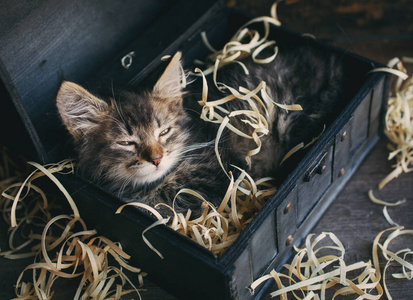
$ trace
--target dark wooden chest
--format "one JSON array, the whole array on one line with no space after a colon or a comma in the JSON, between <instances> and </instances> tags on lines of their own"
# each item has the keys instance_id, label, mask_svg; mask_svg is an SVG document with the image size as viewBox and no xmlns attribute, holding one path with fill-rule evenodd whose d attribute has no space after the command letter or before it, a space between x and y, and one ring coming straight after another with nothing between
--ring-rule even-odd
<instances>
[{"instance_id":1,"label":"dark wooden chest","mask_svg":"<svg viewBox=\"0 0 413 300\"><path fill-rule=\"evenodd\" d=\"M141 84L154 73L159 73L163 67L160 57L182 50L187 61L205 56L208 52L200 37L200 31L206 31L210 39L222 44L247 20L245 16L225 8L223 3L209 0L200 1L142 0L26 1L2 1L0 12L0 92L2 106L0 116L2 142L43 163L58 162L64 157L67 135L57 116L55 98L62 78L91 85L110 82L115 85L129 87ZM258 277L281 264L291 253L293 245L298 243L312 228L377 140L381 131L381 117L387 97L389 82L388 75L376 73L368 75L369 70L381 65L369 60L314 41L317 46L340 52L349 70L353 88L351 100L254 219L229 249L219 258L194 242L164 226L158 226L146 234L149 240L166 258L160 259L143 241L140 234L154 221L148 216L136 210L126 210L119 215L114 215L121 202L115 197L76 176L60 176L62 183L72 192L83 218L87 220L102 234L121 243L137 265L147 272L153 281L179 297L203 299L253 299L248 287ZM291 39L299 44L303 37L282 27L272 29L275 40ZM127 69L120 64L121 57L134 50L133 64ZM321 166L324 171L318 175Z\"/></svg>"}]
</instances>

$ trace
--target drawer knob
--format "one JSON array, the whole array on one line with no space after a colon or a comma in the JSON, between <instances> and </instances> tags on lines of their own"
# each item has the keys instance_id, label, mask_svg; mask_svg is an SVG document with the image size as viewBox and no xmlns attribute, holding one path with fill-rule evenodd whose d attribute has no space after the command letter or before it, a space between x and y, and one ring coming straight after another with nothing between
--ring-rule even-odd
<instances>
[{"instance_id":1,"label":"drawer knob","mask_svg":"<svg viewBox=\"0 0 413 300\"><path fill-rule=\"evenodd\" d=\"M286 206L284 210L284 214L288 214L291 210L292 208L292 204L290 201Z\"/></svg>"},{"instance_id":2,"label":"drawer knob","mask_svg":"<svg viewBox=\"0 0 413 300\"><path fill-rule=\"evenodd\" d=\"M327 169L327 166L325 164L321 164L323 165L318 166L317 171L318 174L323 175Z\"/></svg>"},{"instance_id":3,"label":"drawer knob","mask_svg":"<svg viewBox=\"0 0 413 300\"><path fill-rule=\"evenodd\" d=\"M289 235L286 240L286 246L290 246L294 241L294 239L292 235Z\"/></svg>"}]
</instances>

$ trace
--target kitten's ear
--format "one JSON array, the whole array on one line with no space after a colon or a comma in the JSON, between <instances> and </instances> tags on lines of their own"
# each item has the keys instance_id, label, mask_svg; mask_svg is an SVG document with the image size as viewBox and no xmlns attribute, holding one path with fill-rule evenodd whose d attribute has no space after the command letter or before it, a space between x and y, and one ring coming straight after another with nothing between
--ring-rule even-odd
<instances>
[{"instance_id":1,"label":"kitten's ear","mask_svg":"<svg viewBox=\"0 0 413 300\"><path fill-rule=\"evenodd\" d=\"M181 52L177 52L171 60L169 64L164 72L158 80L153 89L155 93L165 96L180 97L182 96L182 76L186 76L183 72L181 62L180 60L182 55Z\"/></svg>"},{"instance_id":2,"label":"kitten's ear","mask_svg":"<svg viewBox=\"0 0 413 300\"><path fill-rule=\"evenodd\" d=\"M57 107L62 120L68 130L75 139L79 138L82 134L97 124L98 119L108 111L109 107L107 103L99 99L77 84L66 81L62 83L57 95Z\"/></svg>"}]
</instances>

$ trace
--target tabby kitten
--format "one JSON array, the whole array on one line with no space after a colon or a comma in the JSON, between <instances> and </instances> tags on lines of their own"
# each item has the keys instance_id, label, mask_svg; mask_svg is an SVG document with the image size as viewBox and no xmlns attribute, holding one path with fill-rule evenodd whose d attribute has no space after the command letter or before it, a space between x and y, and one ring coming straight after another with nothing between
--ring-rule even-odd
<instances>
[{"instance_id":1,"label":"tabby kitten","mask_svg":"<svg viewBox=\"0 0 413 300\"><path fill-rule=\"evenodd\" d=\"M192 126L191 118L183 107L183 94L181 81L180 52L173 58L163 74L159 79L152 90L139 94L123 92L115 99L103 100L96 97L77 84L70 82L63 82L57 96L57 107L64 124L73 138L78 157L78 168L82 174L127 202L138 201L154 206L159 203L165 203L172 206L175 195L181 188L189 188L197 191L213 204L218 205L227 186L228 179L220 169L213 150ZM196 212L200 209L201 200L181 193L174 205L176 212L191 209Z\"/></svg>"},{"instance_id":2,"label":"tabby kitten","mask_svg":"<svg viewBox=\"0 0 413 300\"><path fill-rule=\"evenodd\" d=\"M78 154L78 167L83 174L125 201L139 201L153 206L159 203L173 204L176 193L183 188L189 188L198 192L213 204L217 206L225 193L230 181L219 165L213 147L210 142L216 135L216 125L210 124L210 136L202 133L193 125L198 123L188 115L187 108L199 110L200 89L195 83L192 91L186 93L182 90L180 58L181 54L177 52L151 91L139 94L124 92L114 99L104 100L97 98L78 85L70 82L63 82L57 96L57 105L62 121L73 137ZM308 142L322 131L323 127L343 105L340 96L343 92L344 78L340 57L319 48L304 44L299 47L286 43L280 45L278 57L270 64L258 65L247 58L244 62L251 74L247 76L237 64L229 65L220 71L218 80L235 88L242 86L252 90L262 81L267 82L267 92L274 101L285 104L301 104L303 111L290 112L276 107L268 113L270 133L262 139L262 150L252 158L252 168L250 172L256 179L270 175L284 179L286 172L280 172L280 163L285 154L300 142ZM253 141L238 136L227 130L221 141L220 150L225 167L235 164L246 169L245 156L248 151L257 147ZM189 208L199 213L201 201L193 197L181 193L174 204L177 211L184 211ZM226 104L228 110L248 109L243 101L231 101ZM233 125L247 131L253 130L239 118L230 119ZM209 99L218 99L224 96L221 91L210 89Z\"/></svg>"}]
</instances>

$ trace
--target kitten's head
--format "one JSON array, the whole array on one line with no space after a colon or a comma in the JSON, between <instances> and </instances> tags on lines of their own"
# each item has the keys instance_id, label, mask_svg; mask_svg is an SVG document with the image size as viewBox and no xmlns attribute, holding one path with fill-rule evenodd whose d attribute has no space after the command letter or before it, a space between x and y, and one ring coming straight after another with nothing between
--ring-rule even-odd
<instances>
[{"instance_id":1,"label":"kitten's head","mask_svg":"<svg viewBox=\"0 0 413 300\"><path fill-rule=\"evenodd\" d=\"M68 130L73 137L78 152L79 168L94 180L107 183L110 190L121 193L126 189L134 188L157 181L162 178L180 162L182 151L187 143L189 136L187 127L189 119L182 106L182 94L180 53L177 53L155 85L152 91L140 94L124 93L109 102L104 101L94 96L83 88L71 82L64 82L59 90L57 98L57 106L62 120Z\"/></svg>"}]
</instances>

